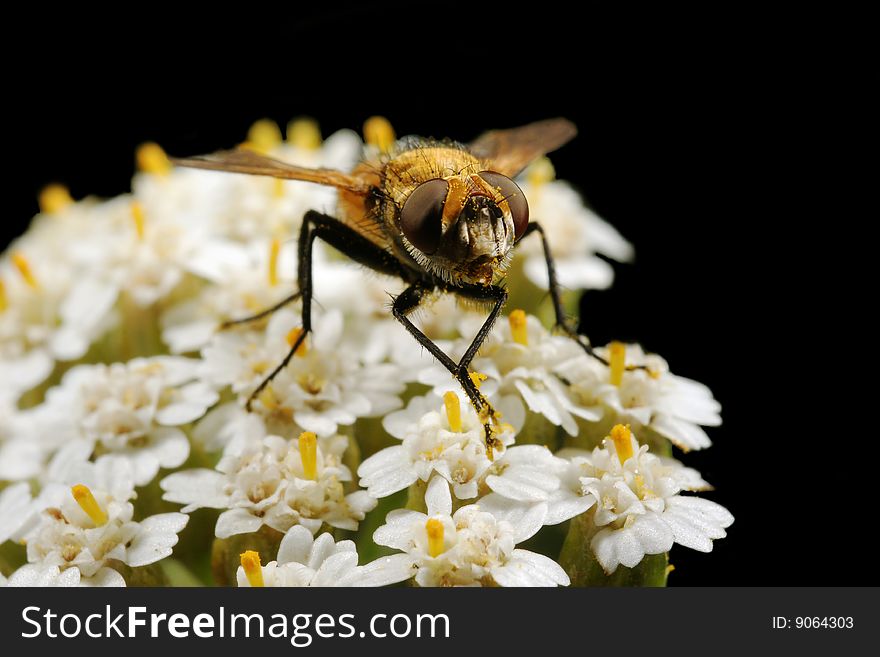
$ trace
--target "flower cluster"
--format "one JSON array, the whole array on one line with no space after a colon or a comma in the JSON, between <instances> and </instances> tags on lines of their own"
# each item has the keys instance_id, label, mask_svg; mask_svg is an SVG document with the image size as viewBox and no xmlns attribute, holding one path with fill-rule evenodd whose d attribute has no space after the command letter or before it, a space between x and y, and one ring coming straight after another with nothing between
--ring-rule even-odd
<instances>
[{"instance_id":1,"label":"flower cluster","mask_svg":"<svg viewBox=\"0 0 880 657\"><path fill-rule=\"evenodd\" d=\"M132 192L112 199L73 199L64 187L52 184L40 194L40 213L0 260L0 586L96 586L233 583L243 586L556 586L601 584L621 567L632 571L631 582L659 583L650 556L667 554L674 544L706 552L734 520L725 508L693 494L711 489L699 474L671 457L672 445L684 451L711 446L703 427L720 425L720 406L703 384L672 374L666 361L634 344L611 343L588 352L575 338L542 324L549 281L540 239L523 240L508 272L517 306L495 324L470 365L470 377L493 410L488 446L485 413L479 413L454 378L392 318L388 305L404 284L354 265L317 239L312 254L312 332L302 336L302 300L296 295L297 237L305 211L335 212L335 191L310 183L175 168L157 144L140 147ZM550 161L542 157L518 181L546 230L561 286L572 289L609 287L614 271L600 255L623 262L632 258L632 246L586 206L571 185L557 180ZM366 143L353 131L340 131L324 140L314 120L299 119L287 125L286 140L273 122L257 121L242 147L300 166L351 169L363 158L387 158L395 138L388 122L374 117L365 129ZM486 315L444 297L418 319L420 329L455 361L465 354ZM265 383L295 346L289 360Z\"/></svg>"}]
</instances>

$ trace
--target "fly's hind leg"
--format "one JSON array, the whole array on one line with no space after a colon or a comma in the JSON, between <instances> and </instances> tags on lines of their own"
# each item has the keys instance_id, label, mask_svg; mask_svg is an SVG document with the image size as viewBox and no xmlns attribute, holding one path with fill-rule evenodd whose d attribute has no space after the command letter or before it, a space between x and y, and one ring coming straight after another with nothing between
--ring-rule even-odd
<instances>
[{"instance_id":1,"label":"fly's hind leg","mask_svg":"<svg viewBox=\"0 0 880 657\"><path fill-rule=\"evenodd\" d=\"M286 367L312 330L311 315L311 306L313 291L312 250L314 240L319 237L323 240L355 261L378 272L400 277L404 275L400 265L393 256L337 219L314 211L310 211L305 214L301 228L298 243L298 267L297 272L298 292L260 315L265 316L297 298L302 297L301 322L301 329L283 360L268 374L251 394L246 403L246 407L249 412L254 401L280 372Z\"/></svg>"},{"instance_id":2,"label":"fly's hind leg","mask_svg":"<svg viewBox=\"0 0 880 657\"><path fill-rule=\"evenodd\" d=\"M483 425L488 456L492 459L493 451L503 447L495 434L495 428L500 425L500 416L480 392L468 369L470 364L500 313L508 295L506 290L498 286L468 286L461 288L457 287L449 291L478 300L495 302L492 309L469 347L458 363L454 361L412 323L408 317L434 288L416 282L395 298L392 310L394 315L415 339L446 367L465 391L478 414Z\"/></svg>"},{"instance_id":3,"label":"fly's hind leg","mask_svg":"<svg viewBox=\"0 0 880 657\"><path fill-rule=\"evenodd\" d=\"M586 337L579 334L575 328L566 318L561 299L558 281L556 275L553 257L543 229L537 222L530 222L523 236L523 239L534 232L539 233L542 242L543 252L548 273L549 291L554 310L556 325L570 337L577 342L588 355L606 365L611 366L609 360L596 353L592 345ZM648 368L643 365L629 365L624 368L629 371Z\"/></svg>"}]
</instances>

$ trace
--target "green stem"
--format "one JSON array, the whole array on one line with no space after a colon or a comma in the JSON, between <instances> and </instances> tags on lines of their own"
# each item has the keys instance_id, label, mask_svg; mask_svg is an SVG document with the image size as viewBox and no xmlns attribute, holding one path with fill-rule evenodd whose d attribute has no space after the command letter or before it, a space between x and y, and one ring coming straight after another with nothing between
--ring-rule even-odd
<instances>
[{"instance_id":1,"label":"green stem","mask_svg":"<svg viewBox=\"0 0 880 657\"><path fill-rule=\"evenodd\" d=\"M559 557L560 564L570 577L572 587L603 586L617 586L662 587L666 585L668 560L667 553L645 556L641 562L632 569L621 565L609 576L596 559L590 546L592 539L599 530L593 522L593 512L591 511L572 519L568 533L562 547Z\"/></svg>"}]
</instances>

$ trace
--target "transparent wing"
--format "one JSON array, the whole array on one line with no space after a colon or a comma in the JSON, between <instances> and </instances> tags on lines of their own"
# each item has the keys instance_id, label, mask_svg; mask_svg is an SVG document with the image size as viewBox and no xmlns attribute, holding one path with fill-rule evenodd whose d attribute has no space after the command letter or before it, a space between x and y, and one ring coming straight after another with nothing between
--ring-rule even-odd
<instances>
[{"instance_id":1,"label":"transparent wing","mask_svg":"<svg viewBox=\"0 0 880 657\"><path fill-rule=\"evenodd\" d=\"M474 155L482 160L488 161L492 170L510 177L514 177L533 161L543 155L559 148L576 136L577 130L574 124L564 118L555 118L532 123L517 128L491 131L485 133L469 144L469 149Z\"/></svg>"},{"instance_id":2,"label":"transparent wing","mask_svg":"<svg viewBox=\"0 0 880 657\"><path fill-rule=\"evenodd\" d=\"M267 176L284 179L298 180L331 186L359 194L367 194L371 186L364 180L354 175L331 169L302 167L290 164L246 150L242 149L216 152L212 154L187 158L172 158L172 162L178 166L228 172Z\"/></svg>"}]
</instances>

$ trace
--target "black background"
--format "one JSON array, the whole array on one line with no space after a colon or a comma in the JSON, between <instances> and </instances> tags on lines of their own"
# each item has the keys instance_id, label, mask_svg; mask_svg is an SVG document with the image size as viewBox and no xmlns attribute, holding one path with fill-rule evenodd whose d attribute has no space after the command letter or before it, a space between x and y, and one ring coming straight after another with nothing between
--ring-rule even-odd
<instances>
[{"instance_id":1,"label":"black background","mask_svg":"<svg viewBox=\"0 0 880 657\"><path fill-rule=\"evenodd\" d=\"M599 344L612 338L635 339L666 357L675 372L707 383L723 405L724 426L709 431L715 446L685 458L718 488L711 496L731 509L737 520L709 556L676 547L670 584L772 585L865 584L877 578L858 567L865 513L854 488L868 477L854 470L863 458L859 438L845 436L852 415L834 396L847 375L821 373L822 361L843 357L845 346L825 345L816 319L830 315L836 296L813 282L818 270L835 268L834 253L804 246L808 235L830 240L840 217L808 215L818 190L797 173L824 138L830 120L816 112L815 100L822 96L816 45L800 45L790 39L801 32L799 18L702 14L574 17L546 3L521 16L499 6L431 5L427 13L368 4L356 9L243 13L234 25L177 33L165 17L147 34L128 34L129 24L87 34L69 29L43 34L32 55L17 54L6 79L5 149L15 168L4 176L3 244L23 230L36 209L36 192L48 181L66 182L75 196L117 194L128 190L136 144L155 139L174 155L201 153L236 144L254 120L268 115L282 123L301 114L319 118L325 136L342 127L357 129L372 113L388 116L399 133L470 139L483 130L560 115L576 121L581 135L552 157L559 177L577 184L591 205L636 245L635 265L614 265L618 276L611 291L587 293L582 308L583 329Z\"/></svg>"}]
</instances>

